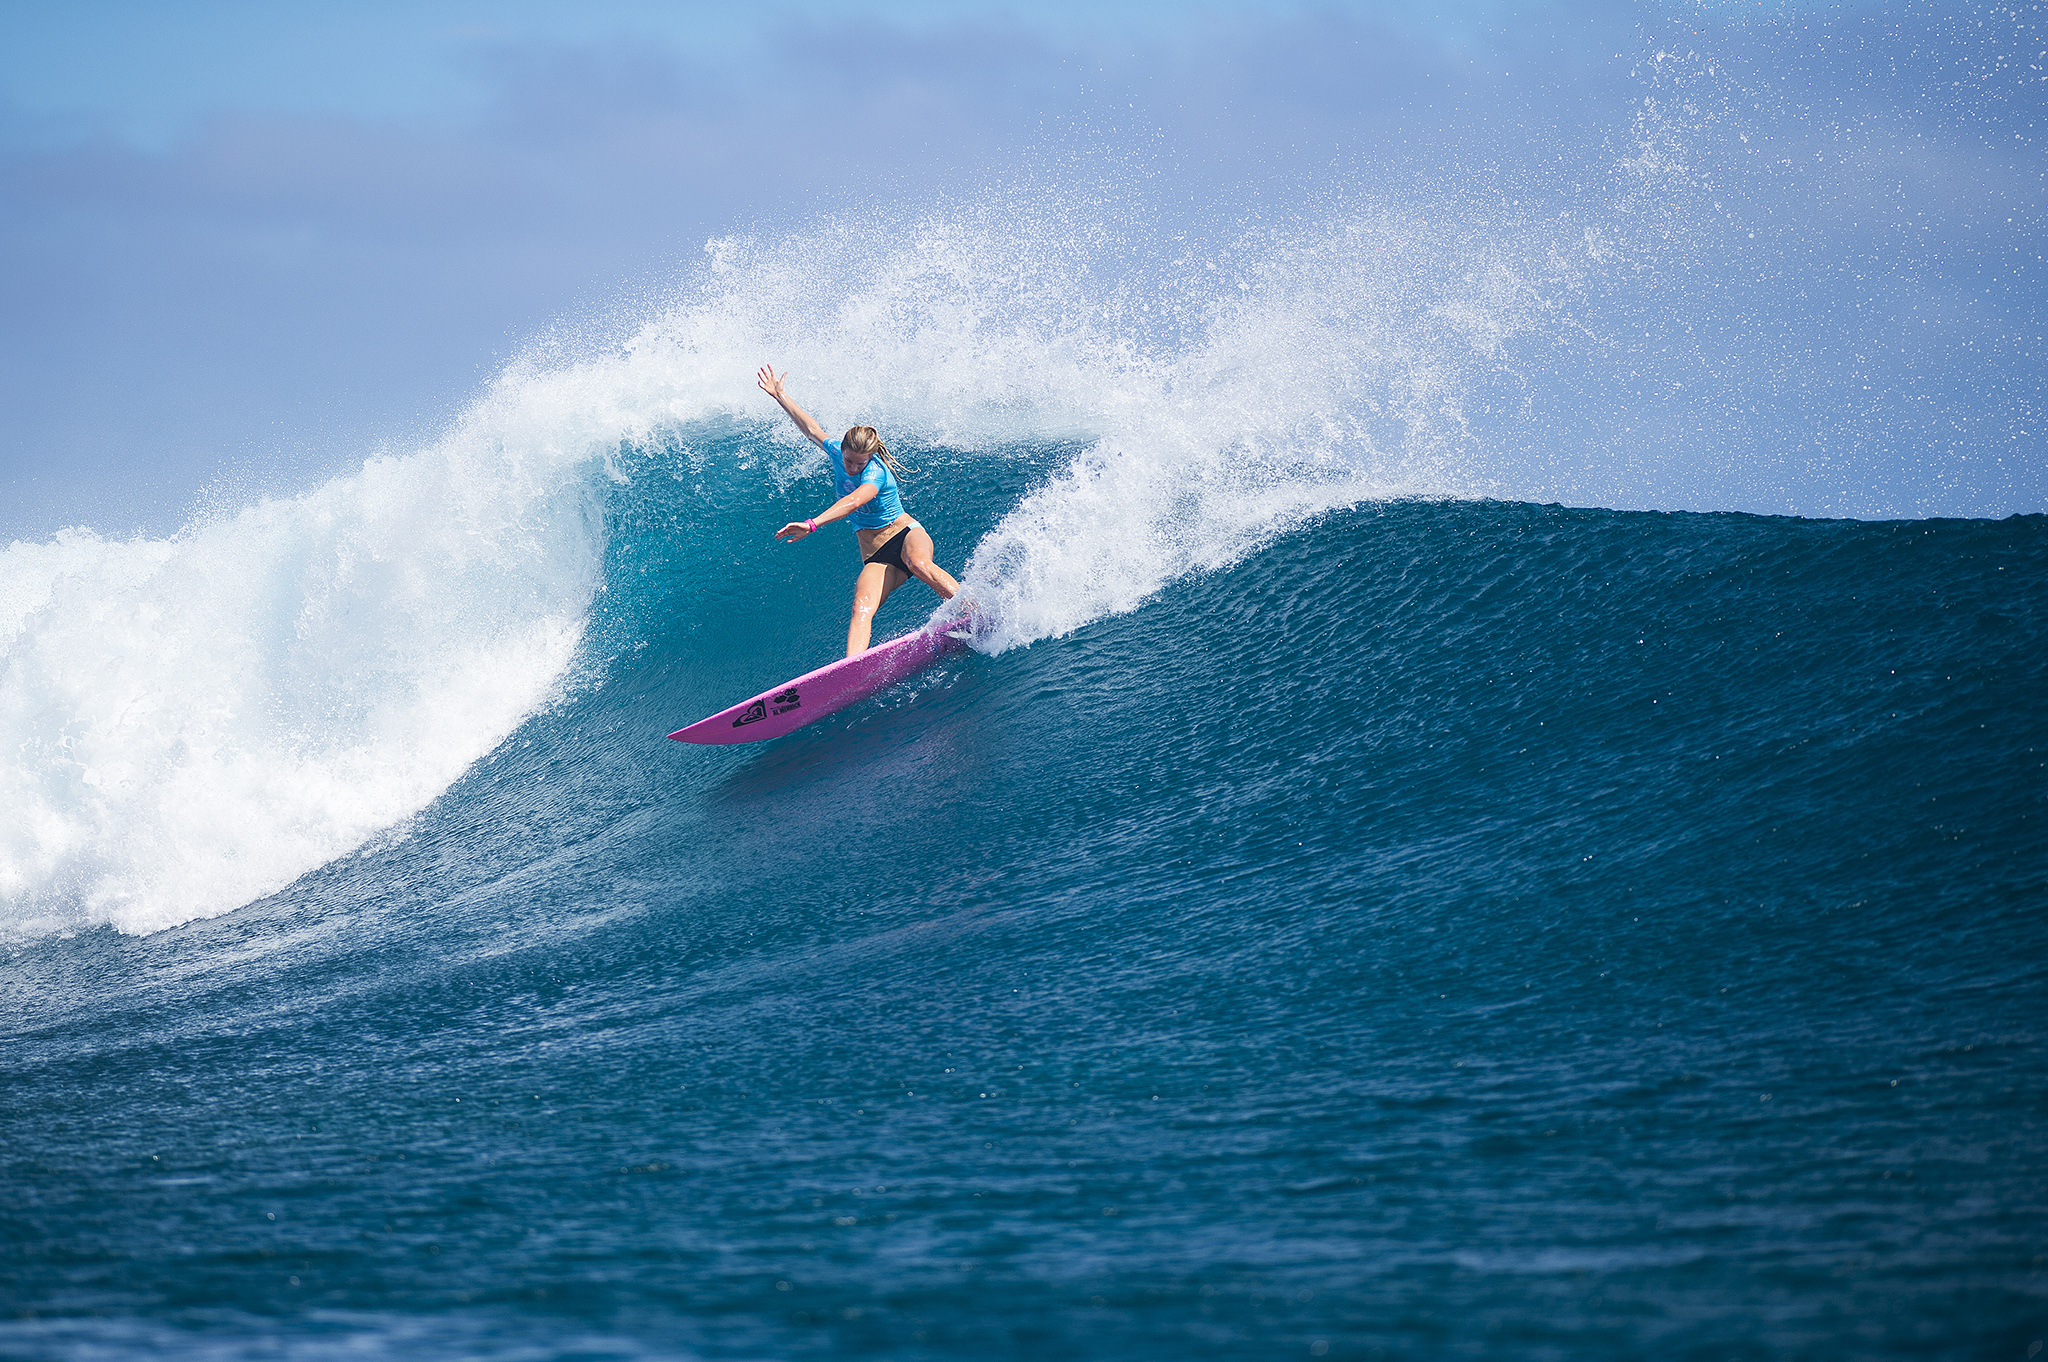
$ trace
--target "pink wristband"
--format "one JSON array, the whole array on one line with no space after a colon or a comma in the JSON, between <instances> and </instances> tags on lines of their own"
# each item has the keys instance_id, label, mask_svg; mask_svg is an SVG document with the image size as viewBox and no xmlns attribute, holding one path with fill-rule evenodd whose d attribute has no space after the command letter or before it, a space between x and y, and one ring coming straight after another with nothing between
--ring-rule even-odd
<instances>
[{"instance_id":1,"label":"pink wristband","mask_svg":"<svg viewBox=\"0 0 2048 1362\"><path fill-rule=\"evenodd\" d=\"M814 532L818 529L815 519L806 519L805 526L808 532Z\"/></svg>"}]
</instances>

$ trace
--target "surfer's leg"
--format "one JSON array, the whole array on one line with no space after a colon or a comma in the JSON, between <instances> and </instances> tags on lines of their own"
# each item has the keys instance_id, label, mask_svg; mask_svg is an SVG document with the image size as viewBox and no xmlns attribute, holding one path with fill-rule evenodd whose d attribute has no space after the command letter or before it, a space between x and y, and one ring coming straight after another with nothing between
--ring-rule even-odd
<instances>
[{"instance_id":1,"label":"surfer's leg","mask_svg":"<svg viewBox=\"0 0 2048 1362\"><path fill-rule=\"evenodd\" d=\"M847 640L847 656L851 657L865 650L869 645L874 614L887 593L887 580L892 569L886 564L874 563L864 566L857 578L851 619Z\"/></svg>"},{"instance_id":2,"label":"surfer's leg","mask_svg":"<svg viewBox=\"0 0 2048 1362\"><path fill-rule=\"evenodd\" d=\"M951 599L959 589L959 582L933 561L933 542L929 534L920 526L914 524L905 534L901 557L905 568L913 575L928 585L944 599Z\"/></svg>"}]
</instances>

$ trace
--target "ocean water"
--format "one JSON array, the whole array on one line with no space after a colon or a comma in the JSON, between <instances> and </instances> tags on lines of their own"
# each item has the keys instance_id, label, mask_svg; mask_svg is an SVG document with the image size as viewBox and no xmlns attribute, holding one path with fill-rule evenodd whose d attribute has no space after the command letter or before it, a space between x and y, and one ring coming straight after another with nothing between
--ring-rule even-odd
<instances>
[{"instance_id":1,"label":"ocean water","mask_svg":"<svg viewBox=\"0 0 2048 1362\"><path fill-rule=\"evenodd\" d=\"M1843 477L1843 428L1815 396L1796 431L1731 394L1652 395L1646 351L1596 355L1585 337L1655 302L1673 217L1645 218L1631 188L1599 222L1551 217L1514 233L1416 212L1345 210L1209 247L964 216L713 243L700 270L645 316L561 333L508 370L448 429L305 493L216 511L161 541L70 533L0 555L0 1353L10 1357L437 1358L2033 1357L2047 1328L2048 517L1831 519L1754 513L1781 500L1854 511L1937 494ZM855 559L844 532L785 547L768 536L828 497L822 466L750 386L767 359L829 426L872 420L915 471L904 491L985 620L973 650L775 744L702 750L661 735L837 653ZM1962 470L2024 502L2039 468L1985 458ZM913 585L884 607L879 635L915 628L935 602Z\"/></svg>"}]
</instances>

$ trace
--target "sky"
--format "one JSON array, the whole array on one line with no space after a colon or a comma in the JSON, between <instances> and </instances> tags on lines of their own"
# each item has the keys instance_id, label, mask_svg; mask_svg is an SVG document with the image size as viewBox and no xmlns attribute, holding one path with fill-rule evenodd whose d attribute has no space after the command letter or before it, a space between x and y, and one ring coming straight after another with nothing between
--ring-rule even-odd
<instances>
[{"instance_id":1,"label":"sky","mask_svg":"<svg viewBox=\"0 0 2048 1362\"><path fill-rule=\"evenodd\" d=\"M1988 355L2005 459L2039 458L2042 202L2040 6L1747 3L1037 3L1019 7L903 2L743 6L652 3L0 3L0 538L44 536L77 523L111 534L166 533L210 499L290 491L445 422L535 336L573 317L633 305L700 259L707 239L980 192L1025 176L1066 184L1116 181L1190 221L1348 200L1569 195L1576 170L1639 154L1645 99L1688 108L1696 160L1741 119L1803 149L1769 180L1730 159L1729 181L1780 231L1778 280L1810 274L1813 327L1857 326L1887 287L1943 290L1947 355ZM2028 474L1966 493L1941 508L1974 515L2040 509L2042 480ZM1685 296L1704 317L1728 291L1717 281Z\"/></svg>"},{"instance_id":2,"label":"sky","mask_svg":"<svg viewBox=\"0 0 2048 1362\"><path fill-rule=\"evenodd\" d=\"M481 92L459 71L466 55L503 43L597 47L621 40L729 52L772 31L870 21L917 29L962 19L1018 23L1026 12L1040 27L1070 31L1080 27L1111 34L1157 27L1200 7L1163 3L1118 5L1049 0L1009 9L925 3L744 6L635 2L572 6L528 1L425 4L372 1L349 5L93 3L10 6L11 43L0 64L17 104L41 114L114 122L128 132L158 140L182 130L193 118L228 107L390 118L472 112ZM1457 21L1420 8L1394 7L1382 12L1409 27L1455 28ZM1239 4L1212 13L1267 15L1286 12L1280 5Z\"/></svg>"},{"instance_id":3,"label":"sky","mask_svg":"<svg viewBox=\"0 0 2048 1362\"><path fill-rule=\"evenodd\" d=\"M8 4L8 46L0 54L0 76L18 112L50 121L56 131L106 127L160 148L212 113L253 110L380 119L457 119L480 112L490 98L485 75L495 50L508 46L602 49L623 44L730 59L781 35L875 25L922 32L959 24L1040 35L1043 39L1131 44L1163 31L1244 20L1270 24L1308 11L1366 17L1404 35L1460 43L1513 16L1547 13L1548 4L1440 3L1299 6L1264 0L1205 5L1156 0L1035 0L1029 5L967 5L918 0L737 6L630 0L572 6L528 0L426 4L370 0L348 5L85 3Z\"/></svg>"}]
</instances>

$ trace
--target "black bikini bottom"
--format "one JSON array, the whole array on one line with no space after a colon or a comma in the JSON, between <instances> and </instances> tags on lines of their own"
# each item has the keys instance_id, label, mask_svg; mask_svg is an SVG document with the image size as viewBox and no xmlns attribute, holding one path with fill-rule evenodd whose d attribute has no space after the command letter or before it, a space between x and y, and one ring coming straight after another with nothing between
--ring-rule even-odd
<instances>
[{"instance_id":1,"label":"black bikini bottom","mask_svg":"<svg viewBox=\"0 0 2048 1362\"><path fill-rule=\"evenodd\" d=\"M874 553L863 560L864 566L879 563L909 572L902 559L902 554L908 532L913 526L907 525L877 548Z\"/></svg>"}]
</instances>

